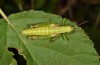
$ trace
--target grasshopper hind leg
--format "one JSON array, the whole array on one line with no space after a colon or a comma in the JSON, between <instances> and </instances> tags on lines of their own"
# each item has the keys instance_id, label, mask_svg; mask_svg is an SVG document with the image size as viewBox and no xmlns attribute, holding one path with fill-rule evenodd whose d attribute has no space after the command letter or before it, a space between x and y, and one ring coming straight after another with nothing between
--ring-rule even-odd
<instances>
[{"instance_id":1,"label":"grasshopper hind leg","mask_svg":"<svg viewBox=\"0 0 100 65\"><path fill-rule=\"evenodd\" d=\"M37 36L26 36L27 40L28 39L36 40L37 38Z\"/></svg>"},{"instance_id":2,"label":"grasshopper hind leg","mask_svg":"<svg viewBox=\"0 0 100 65\"><path fill-rule=\"evenodd\" d=\"M35 40L38 39L42 39L51 38L51 36L45 35L44 36L40 35L33 35L35 36L31 35L33 36L27 36L27 38Z\"/></svg>"},{"instance_id":3,"label":"grasshopper hind leg","mask_svg":"<svg viewBox=\"0 0 100 65\"><path fill-rule=\"evenodd\" d=\"M31 25L31 28L35 28L42 27L51 27L52 23L53 24L55 23L46 22L45 23L41 24L43 23L35 24Z\"/></svg>"},{"instance_id":4,"label":"grasshopper hind leg","mask_svg":"<svg viewBox=\"0 0 100 65\"><path fill-rule=\"evenodd\" d=\"M31 25L31 28L35 28L39 27L37 23L36 25Z\"/></svg>"}]
</instances>

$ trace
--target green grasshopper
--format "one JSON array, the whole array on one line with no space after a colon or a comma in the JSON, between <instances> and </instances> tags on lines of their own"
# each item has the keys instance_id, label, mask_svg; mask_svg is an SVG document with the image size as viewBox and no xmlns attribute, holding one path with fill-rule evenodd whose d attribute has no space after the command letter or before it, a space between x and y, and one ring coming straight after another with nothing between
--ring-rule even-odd
<instances>
[{"instance_id":1,"label":"green grasshopper","mask_svg":"<svg viewBox=\"0 0 100 65\"><path fill-rule=\"evenodd\" d=\"M32 25L31 28L27 29L21 31L21 34L23 34L29 36L29 38L31 38L31 39L38 39L38 38L48 38L48 37L55 38L61 35L61 34L64 34L64 33L70 33L75 28L71 26L66 26L66 25L64 25L65 24L65 19L63 19L63 21L64 22L63 25L59 25L51 21L49 23L37 24L36 25ZM64 35L63 35L64 36ZM65 37L64 38L65 38Z\"/></svg>"}]
</instances>

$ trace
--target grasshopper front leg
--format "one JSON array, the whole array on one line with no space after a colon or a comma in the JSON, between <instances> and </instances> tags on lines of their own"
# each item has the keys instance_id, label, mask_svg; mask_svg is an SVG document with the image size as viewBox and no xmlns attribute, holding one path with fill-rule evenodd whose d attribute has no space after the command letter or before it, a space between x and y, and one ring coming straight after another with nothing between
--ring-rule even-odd
<instances>
[{"instance_id":1,"label":"grasshopper front leg","mask_svg":"<svg viewBox=\"0 0 100 65\"><path fill-rule=\"evenodd\" d=\"M64 40L68 40L69 41L68 37L65 35L68 33L63 33L62 35Z\"/></svg>"},{"instance_id":2,"label":"grasshopper front leg","mask_svg":"<svg viewBox=\"0 0 100 65\"><path fill-rule=\"evenodd\" d=\"M61 24L61 26L65 26L65 22L66 20L67 19L63 18Z\"/></svg>"}]
</instances>

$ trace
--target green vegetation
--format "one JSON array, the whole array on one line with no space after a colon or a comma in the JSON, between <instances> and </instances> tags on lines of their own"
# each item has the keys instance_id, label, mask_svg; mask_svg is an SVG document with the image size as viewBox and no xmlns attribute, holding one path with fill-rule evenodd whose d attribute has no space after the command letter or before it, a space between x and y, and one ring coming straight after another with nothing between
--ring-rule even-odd
<instances>
[{"instance_id":1,"label":"green vegetation","mask_svg":"<svg viewBox=\"0 0 100 65\"><path fill-rule=\"evenodd\" d=\"M100 65L99 56L98 54L100 54L100 43L99 45L100 39L100 32L99 28L100 18L100 6L98 3L92 4L94 3L84 2L76 2L82 4L74 5L73 6L74 8L71 7L70 11L65 9L67 8L65 7L61 8L57 7L57 5L61 5L62 1L59 3L58 0L54 0L48 1L44 0L38 1L40 0L29 0L31 1L24 0L26 1L20 0L15 0L11 1L5 0L1 0L0 2L0 6L3 10L8 15L9 22L8 22L2 18L0 20L0 61L0 65L10 65L8 64L17 65ZM49 22L47 21L51 20L59 24L61 24L62 20L62 18L61 16L65 17L66 17L66 24L70 25L71 26L77 26L73 21L78 21L77 23L79 24L85 21L89 21L89 22L84 24L81 26L84 30L83 31L80 27L76 27L71 33L65 35L67 36L68 40L64 40L62 36L58 37L55 41L52 42L52 44L49 44L50 38L33 40L29 39L25 36L19 33L22 31L22 30L30 27L30 25L38 23ZM34 11L34 10L43 10L43 11ZM25 10L30 10L30 11L23 11ZM54 14L49 14L51 13L56 13ZM17 14L12 14L12 13L16 13ZM60 14L58 15L54 15L56 14ZM33 10L32 10L29 9L35 9ZM66 6L64 5L62 5L62 6ZM45 13L48 12L50 13ZM59 4L57 4L58 2ZM85 33L84 31L85 29ZM93 43L94 41L94 45ZM42 4L39 4L40 3ZM74 9L75 8L77 9ZM20 12L21 11L23 12ZM18 12L20 13L17 13Z\"/></svg>"}]
</instances>

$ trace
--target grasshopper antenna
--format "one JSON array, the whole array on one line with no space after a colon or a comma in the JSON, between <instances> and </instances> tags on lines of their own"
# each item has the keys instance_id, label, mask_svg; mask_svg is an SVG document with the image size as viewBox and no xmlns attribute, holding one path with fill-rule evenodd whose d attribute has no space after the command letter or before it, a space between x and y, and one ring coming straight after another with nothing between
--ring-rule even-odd
<instances>
[{"instance_id":1,"label":"grasshopper antenna","mask_svg":"<svg viewBox=\"0 0 100 65\"><path fill-rule=\"evenodd\" d=\"M80 26L90 21L86 21L81 23L77 26Z\"/></svg>"},{"instance_id":2,"label":"grasshopper antenna","mask_svg":"<svg viewBox=\"0 0 100 65\"><path fill-rule=\"evenodd\" d=\"M78 26L78 27L90 21L86 21L84 22L83 22L78 25L73 27L74 28Z\"/></svg>"}]
</instances>

